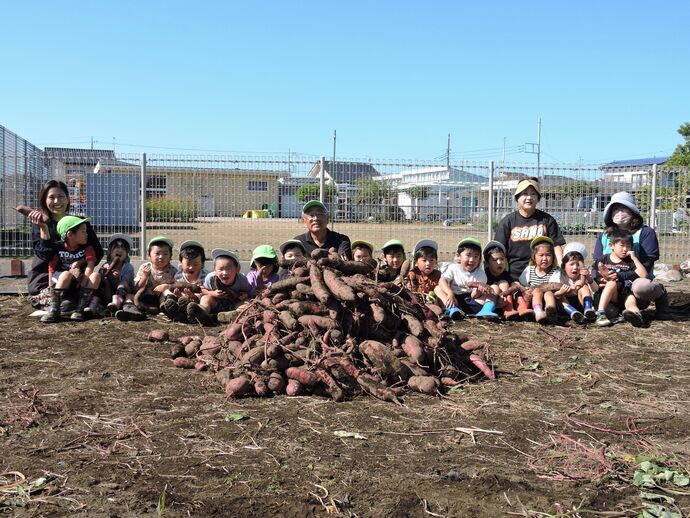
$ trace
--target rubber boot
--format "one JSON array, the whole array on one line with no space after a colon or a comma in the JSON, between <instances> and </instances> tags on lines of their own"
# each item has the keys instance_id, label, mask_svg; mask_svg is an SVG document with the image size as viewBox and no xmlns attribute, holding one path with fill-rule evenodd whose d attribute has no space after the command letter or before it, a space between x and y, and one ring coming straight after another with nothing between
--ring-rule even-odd
<instances>
[{"instance_id":1,"label":"rubber boot","mask_svg":"<svg viewBox=\"0 0 690 518\"><path fill-rule=\"evenodd\" d=\"M521 296L517 298L518 304L518 313L519 317L525 320L534 320L534 312L529 306L527 302L524 297Z\"/></svg>"},{"instance_id":2,"label":"rubber boot","mask_svg":"<svg viewBox=\"0 0 690 518\"><path fill-rule=\"evenodd\" d=\"M495 307L495 303L492 301L486 301L483 305L481 310L476 314L477 317L482 318L487 320L496 321L500 319L499 315L494 312Z\"/></svg>"},{"instance_id":3,"label":"rubber boot","mask_svg":"<svg viewBox=\"0 0 690 518\"><path fill-rule=\"evenodd\" d=\"M63 291L63 289L51 288L50 293L50 309L47 314L43 315L40 320L43 323L56 323L60 321L61 317L61 306Z\"/></svg>"},{"instance_id":4,"label":"rubber boot","mask_svg":"<svg viewBox=\"0 0 690 518\"><path fill-rule=\"evenodd\" d=\"M504 311L504 318L511 321L513 320L517 320L520 316L519 312L514 308L514 300L512 295L505 296L507 307Z\"/></svg>"},{"instance_id":5,"label":"rubber boot","mask_svg":"<svg viewBox=\"0 0 690 518\"><path fill-rule=\"evenodd\" d=\"M91 299L94 290L91 288L85 288L81 287L79 293L79 297L77 307L70 317L72 321L84 321L86 317L85 318L84 310L88 305Z\"/></svg>"},{"instance_id":6,"label":"rubber boot","mask_svg":"<svg viewBox=\"0 0 690 518\"><path fill-rule=\"evenodd\" d=\"M581 324L585 322L585 315L579 311L569 304L562 304L565 311L573 321L577 323L577 324Z\"/></svg>"},{"instance_id":7,"label":"rubber boot","mask_svg":"<svg viewBox=\"0 0 690 518\"><path fill-rule=\"evenodd\" d=\"M107 306L107 310L113 315L120 309L122 308L123 300L123 296L122 298L119 294L115 294L114 296L113 294L112 300Z\"/></svg>"},{"instance_id":8,"label":"rubber boot","mask_svg":"<svg viewBox=\"0 0 690 518\"><path fill-rule=\"evenodd\" d=\"M141 321L146 320L146 315L139 310L133 303L129 302L125 302L122 308L115 313L115 317L117 320L126 322L129 321Z\"/></svg>"},{"instance_id":9,"label":"rubber boot","mask_svg":"<svg viewBox=\"0 0 690 518\"><path fill-rule=\"evenodd\" d=\"M100 300L99 296L94 295L91 299L88 305L84 310L84 314L86 318L94 318L100 316L99 308Z\"/></svg>"},{"instance_id":10,"label":"rubber boot","mask_svg":"<svg viewBox=\"0 0 690 518\"><path fill-rule=\"evenodd\" d=\"M595 310L592 297L586 296L583 300L584 312L584 316L588 322L593 322L596 320L597 316L596 310Z\"/></svg>"}]
</instances>

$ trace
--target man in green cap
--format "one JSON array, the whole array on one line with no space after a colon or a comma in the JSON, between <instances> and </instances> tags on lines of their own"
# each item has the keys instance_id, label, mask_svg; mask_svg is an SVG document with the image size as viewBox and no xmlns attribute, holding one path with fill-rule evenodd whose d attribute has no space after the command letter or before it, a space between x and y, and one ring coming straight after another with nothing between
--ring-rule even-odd
<instances>
[{"instance_id":1,"label":"man in green cap","mask_svg":"<svg viewBox=\"0 0 690 518\"><path fill-rule=\"evenodd\" d=\"M88 234L86 226L86 220L76 216L63 216L57 224L57 230L63 241L62 247L56 250L54 255L48 264L48 270L51 288L50 307L48 313L41 318L41 323L55 323L61 321L60 308L63 294L67 291L78 287L78 301L76 310L71 315L71 320L80 321L85 319L84 312L88 305L94 290L98 288L101 278L99 273L95 271L96 261L96 253L93 247L88 244Z\"/></svg>"},{"instance_id":2,"label":"man in green cap","mask_svg":"<svg viewBox=\"0 0 690 518\"><path fill-rule=\"evenodd\" d=\"M329 221L329 214L324 204L317 200L313 200L306 203L303 208L303 221L307 231L305 234L298 235L294 239L299 240L302 244L308 256L314 249L326 249L335 248L340 256L346 260L352 260L351 242L348 236L338 233L327 228Z\"/></svg>"}]
</instances>

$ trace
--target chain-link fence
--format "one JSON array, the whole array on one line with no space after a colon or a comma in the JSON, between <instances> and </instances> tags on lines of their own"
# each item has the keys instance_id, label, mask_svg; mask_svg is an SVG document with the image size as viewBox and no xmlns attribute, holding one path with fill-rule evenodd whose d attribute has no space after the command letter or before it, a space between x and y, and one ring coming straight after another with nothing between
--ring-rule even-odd
<instances>
[{"instance_id":1,"label":"chain-link fence","mask_svg":"<svg viewBox=\"0 0 690 518\"><path fill-rule=\"evenodd\" d=\"M275 246L305 231L300 212L305 199L319 198L323 183L323 195L331 216L330 227L351 237L368 241L379 247L390 238L402 239L409 250L418 239L431 238L439 241L440 260L450 260L461 237L474 236L487 242L501 218L515 209L514 190L520 178L534 176L541 180L542 194L539 208L555 216L568 241L579 240L591 247L602 228L603 209L616 191L633 192L648 224L655 226L659 235L662 262L679 263L689 256L688 209L690 203L688 170L643 164L574 165L570 166L542 164L538 169L532 164L477 162L339 159L334 161L308 155L252 156L128 155L107 150L48 148L23 147L16 135L3 145L0 165L2 209L0 225L0 254L9 257L31 256L30 226L13 208L20 203L36 207L41 184L48 179L60 179L68 184L72 213L88 216L104 243L113 232L129 233L135 239L135 255L142 254L137 244L161 233L179 243L187 239L199 240L207 249L218 247L237 249L242 259L249 259L253 248L266 242Z\"/></svg>"}]
</instances>

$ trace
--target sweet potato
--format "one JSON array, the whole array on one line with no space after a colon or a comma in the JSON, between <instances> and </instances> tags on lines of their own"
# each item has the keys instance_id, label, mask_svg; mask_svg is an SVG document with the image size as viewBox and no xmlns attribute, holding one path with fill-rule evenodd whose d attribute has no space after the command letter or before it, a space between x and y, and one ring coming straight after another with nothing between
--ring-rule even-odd
<instances>
[{"instance_id":1,"label":"sweet potato","mask_svg":"<svg viewBox=\"0 0 690 518\"><path fill-rule=\"evenodd\" d=\"M405 353L410 359L416 363L421 364L425 363L425 356L423 344L418 338L413 335L406 335L402 344L402 348Z\"/></svg>"},{"instance_id":2,"label":"sweet potato","mask_svg":"<svg viewBox=\"0 0 690 518\"><path fill-rule=\"evenodd\" d=\"M186 356L185 347L182 343L174 343L170 346L170 350L171 358L174 359L181 356Z\"/></svg>"},{"instance_id":3,"label":"sweet potato","mask_svg":"<svg viewBox=\"0 0 690 518\"><path fill-rule=\"evenodd\" d=\"M327 309L324 305L320 303L307 301L301 302L294 302L289 305L288 309L294 317L298 317L302 316L306 314L315 315L323 315L327 313Z\"/></svg>"},{"instance_id":4,"label":"sweet potato","mask_svg":"<svg viewBox=\"0 0 690 518\"><path fill-rule=\"evenodd\" d=\"M220 340L218 336L209 335L204 337L199 349L200 352L206 355L211 356L215 355L221 348Z\"/></svg>"},{"instance_id":5,"label":"sweet potato","mask_svg":"<svg viewBox=\"0 0 690 518\"><path fill-rule=\"evenodd\" d=\"M187 369L193 369L195 366L195 360L181 356L174 359L173 362L175 366L175 367Z\"/></svg>"},{"instance_id":6,"label":"sweet potato","mask_svg":"<svg viewBox=\"0 0 690 518\"><path fill-rule=\"evenodd\" d=\"M241 341L244 340L242 332L242 324L238 322L235 322L227 328L225 332L225 336L226 340L231 341L237 340Z\"/></svg>"},{"instance_id":7,"label":"sweet potato","mask_svg":"<svg viewBox=\"0 0 690 518\"><path fill-rule=\"evenodd\" d=\"M275 305L286 300L288 296L288 294L284 292L279 292L272 297L271 302Z\"/></svg>"},{"instance_id":8,"label":"sweet potato","mask_svg":"<svg viewBox=\"0 0 690 518\"><path fill-rule=\"evenodd\" d=\"M388 387L384 386L371 376L367 375L362 375L357 378L358 384L368 393L381 400L386 401L400 403L394 391Z\"/></svg>"},{"instance_id":9,"label":"sweet potato","mask_svg":"<svg viewBox=\"0 0 690 518\"><path fill-rule=\"evenodd\" d=\"M186 335L179 338L179 342L184 346L185 346L190 342L195 339L197 339L200 337Z\"/></svg>"},{"instance_id":10,"label":"sweet potato","mask_svg":"<svg viewBox=\"0 0 690 518\"><path fill-rule=\"evenodd\" d=\"M468 351L473 351L475 350L484 348L486 344L484 342L477 340L470 340L463 342L460 346L463 350Z\"/></svg>"},{"instance_id":11,"label":"sweet potato","mask_svg":"<svg viewBox=\"0 0 690 518\"><path fill-rule=\"evenodd\" d=\"M243 349L243 343L235 340L236 341L230 341L225 344L225 349L235 358L241 358L245 351Z\"/></svg>"},{"instance_id":12,"label":"sweet potato","mask_svg":"<svg viewBox=\"0 0 690 518\"><path fill-rule=\"evenodd\" d=\"M225 387L228 381L232 380L232 370L227 367L220 370L215 373L215 377L222 386Z\"/></svg>"},{"instance_id":13,"label":"sweet potato","mask_svg":"<svg viewBox=\"0 0 690 518\"><path fill-rule=\"evenodd\" d=\"M343 401L345 396L343 390L331 376L323 369L317 368L314 372L319 379L320 379L324 386L327 394L329 394L334 401Z\"/></svg>"},{"instance_id":14,"label":"sweet potato","mask_svg":"<svg viewBox=\"0 0 690 518\"><path fill-rule=\"evenodd\" d=\"M476 366L486 377L492 380L496 378L492 369L488 367L483 358L476 354L471 354L469 357L470 362Z\"/></svg>"},{"instance_id":15,"label":"sweet potato","mask_svg":"<svg viewBox=\"0 0 690 518\"><path fill-rule=\"evenodd\" d=\"M373 264L356 261L343 261L339 264L333 266L346 275L353 275L358 274L363 275L367 275L371 274L374 270Z\"/></svg>"},{"instance_id":16,"label":"sweet potato","mask_svg":"<svg viewBox=\"0 0 690 518\"><path fill-rule=\"evenodd\" d=\"M319 330L325 331L336 325L334 321L326 317L313 315L304 315L298 318L299 324L306 328L311 325L315 326Z\"/></svg>"},{"instance_id":17,"label":"sweet potato","mask_svg":"<svg viewBox=\"0 0 690 518\"><path fill-rule=\"evenodd\" d=\"M300 382L294 379L289 379L286 386L286 394L289 396L296 396L302 394L304 389Z\"/></svg>"},{"instance_id":18,"label":"sweet potato","mask_svg":"<svg viewBox=\"0 0 690 518\"><path fill-rule=\"evenodd\" d=\"M233 398L241 397L245 395L252 390L252 384L246 376L242 375L228 381L225 387L225 392L226 396Z\"/></svg>"},{"instance_id":19,"label":"sweet potato","mask_svg":"<svg viewBox=\"0 0 690 518\"><path fill-rule=\"evenodd\" d=\"M268 388L275 394L284 394L286 389L286 383L285 379L280 373L275 372L270 374L267 383Z\"/></svg>"},{"instance_id":20,"label":"sweet potato","mask_svg":"<svg viewBox=\"0 0 690 518\"><path fill-rule=\"evenodd\" d=\"M331 297L331 294L323 280L322 271L315 265L311 265L310 270L310 275L311 285L315 296L321 303L326 304Z\"/></svg>"},{"instance_id":21,"label":"sweet potato","mask_svg":"<svg viewBox=\"0 0 690 518\"><path fill-rule=\"evenodd\" d=\"M433 376L411 376L407 381L407 385L411 390L425 394L432 395L436 394L437 391L440 384L439 380Z\"/></svg>"},{"instance_id":22,"label":"sweet potato","mask_svg":"<svg viewBox=\"0 0 690 518\"><path fill-rule=\"evenodd\" d=\"M265 358L265 352L263 346L256 346L251 349L245 353L240 360L240 365L246 365L248 364L258 366Z\"/></svg>"},{"instance_id":23,"label":"sweet potato","mask_svg":"<svg viewBox=\"0 0 690 518\"><path fill-rule=\"evenodd\" d=\"M425 305L428 310L438 317L441 317L443 314L443 309L439 306L436 304L430 303L428 303Z\"/></svg>"},{"instance_id":24,"label":"sweet potato","mask_svg":"<svg viewBox=\"0 0 690 518\"><path fill-rule=\"evenodd\" d=\"M358 345L360 353L368 359L372 366L378 370L384 379L392 379L398 377L404 376L406 371L398 358L394 356L390 348L383 343L373 340L366 340Z\"/></svg>"},{"instance_id":25,"label":"sweet potato","mask_svg":"<svg viewBox=\"0 0 690 518\"><path fill-rule=\"evenodd\" d=\"M254 390L258 397L268 397L270 394L270 392L266 382L260 378L256 378L254 381Z\"/></svg>"},{"instance_id":26,"label":"sweet potato","mask_svg":"<svg viewBox=\"0 0 690 518\"><path fill-rule=\"evenodd\" d=\"M406 323L408 331L414 336L419 337L424 334L424 325L417 318L412 315L408 314L401 315L402 320Z\"/></svg>"},{"instance_id":27,"label":"sweet potato","mask_svg":"<svg viewBox=\"0 0 690 518\"><path fill-rule=\"evenodd\" d=\"M327 268L323 269L323 280L326 285L335 298L335 299L346 302L352 302L356 300L355 293L351 287L346 284L334 270Z\"/></svg>"},{"instance_id":28,"label":"sweet potato","mask_svg":"<svg viewBox=\"0 0 690 518\"><path fill-rule=\"evenodd\" d=\"M308 387L313 387L319 383L319 377L315 374L305 368L297 367L291 367L285 370L285 375L291 380L295 380L299 381L301 385Z\"/></svg>"},{"instance_id":29,"label":"sweet potato","mask_svg":"<svg viewBox=\"0 0 690 518\"><path fill-rule=\"evenodd\" d=\"M388 330L397 330L400 326L400 319L392 313L379 304L371 302L370 307L374 321L380 326Z\"/></svg>"},{"instance_id":30,"label":"sweet potato","mask_svg":"<svg viewBox=\"0 0 690 518\"><path fill-rule=\"evenodd\" d=\"M428 376L429 372L425 369L409 359L401 358L400 360L403 365L409 370L411 375L416 376Z\"/></svg>"},{"instance_id":31,"label":"sweet potato","mask_svg":"<svg viewBox=\"0 0 690 518\"><path fill-rule=\"evenodd\" d=\"M328 250L317 248L312 251L310 255L312 259L317 260L328 257Z\"/></svg>"},{"instance_id":32,"label":"sweet potato","mask_svg":"<svg viewBox=\"0 0 690 518\"><path fill-rule=\"evenodd\" d=\"M294 276L292 277L288 277L282 280L276 282L271 285L270 289L270 293L274 294L279 292L286 291L290 291L294 289L296 285L300 283L307 284L311 283L309 277L298 277Z\"/></svg>"},{"instance_id":33,"label":"sweet potato","mask_svg":"<svg viewBox=\"0 0 690 518\"><path fill-rule=\"evenodd\" d=\"M197 371L204 371L208 369L209 364L205 361L202 359L197 358L194 367Z\"/></svg>"},{"instance_id":34,"label":"sweet potato","mask_svg":"<svg viewBox=\"0 0 690 518\"><path fill-rule=\"evenodd\" d=\"M194 340L190 342L185 346L185 353L190 357L194 356L198 352L201 345L201 341L199 340Z\"/></svg>"},{"instance_id":35,"label":"sweet potato","mask_svg":"<svg viewBox=\"0 0 690 518\"><path fill-rule=\"evenodd\" d=\"M164 342L169 340L169 333L164 330L152 330L148 336L148 341L153 342Z\"/></svg>"}]
</instances>

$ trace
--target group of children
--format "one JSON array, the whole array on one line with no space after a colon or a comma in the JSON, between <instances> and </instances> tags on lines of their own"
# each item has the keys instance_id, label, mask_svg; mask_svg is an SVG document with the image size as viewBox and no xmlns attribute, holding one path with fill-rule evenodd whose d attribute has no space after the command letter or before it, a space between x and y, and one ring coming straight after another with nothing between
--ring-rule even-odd
<instances>
[{"instance_id":1,"label":"group of children","mask_svg":"<svg viewBox=\"0 0 690 518\"><path fill-rule=\"evenodd\" d=\"M588 254L584 244L575 242L566 245L560 266L557 261L553 240L545 236L536 237L530 242L531 254L528 266L523 270L518 281L513 281L507 270L506 249L499 241L490 241L483 249L477 238L465 238L458 244L455 262L438 270L437 243L431 240L421 240L414 247L413 267L403 280L407 287L443 307L448 318L459 319L469 315L489 320L497 320L503 317L507 320L534 320L542 324L556 324L560 314L565 315L578 324L595 323L599 326L611 326L617 318L606 311L612 303L623 308L622 317L636 327L642 326L644 321L631 288L633 279L647 276L647 271L633 251L633 236L628 232L616 230L609 236L612 252L597 260L590 269L585 264Z\"/></svg>"},{"instance_id":2,"label":"group of children","mask_svg":"<svg viewBox=\"0 0 690 518\"><path fill-rule=\"evenodd\" d=\"M623 231L614 231L610 237L612 252L595 263L591 270L585 264L588 255L585 246L577 242L566 245L562 262L557 264L553 241L547 237L536 237L531 243L531 260L516 283L510 279L504 244L493 240L483 247L476 238L465 238L458 244L455 261L438 269L438 243L426 238L415 245L412 258L407 260L403 243L395 238L382 245L382 259L376 261L374 245L364 240L352 241L353 259L372 264L372 277L383 282L396 282L408 288L426 302L434 302L443 308L446 318L459 319L470 315L490 320L532 319L544 324L556 322L561 312L577 323L594 322L602 326L613 324L604 310L612 302L624 307L623 318L638 327L644 322L630 288L634 278L647 276L647 272L632 250L632 235ZM125 234L114 234L109 240L105 265L97 272L94 250L87 243L86 220L75 216L64 216L56 227L64 243L49 263L51 298L48 310L41 320L44 324L61 321L61 301L67 292L77 291L77 305L70 318L78 321L100 313L103 306L120 321L143 320L147 314L165 313L172 321L209 325L290 272L280 267L278 252L270 245L260 245L253 251L250 272L243 276L238 256L232 251L218 248L212 250L213 271L205 271L206 253L202 244L191 239L180 244L178 268L171 265L174 245L170 239L160 236L151 239L147 247L148 260L135 273L129 257L133 242ZM297 239L284 242L278 249L285 261L295 260L305 256L304 245Z\"/></svg>"}]
</instances>

